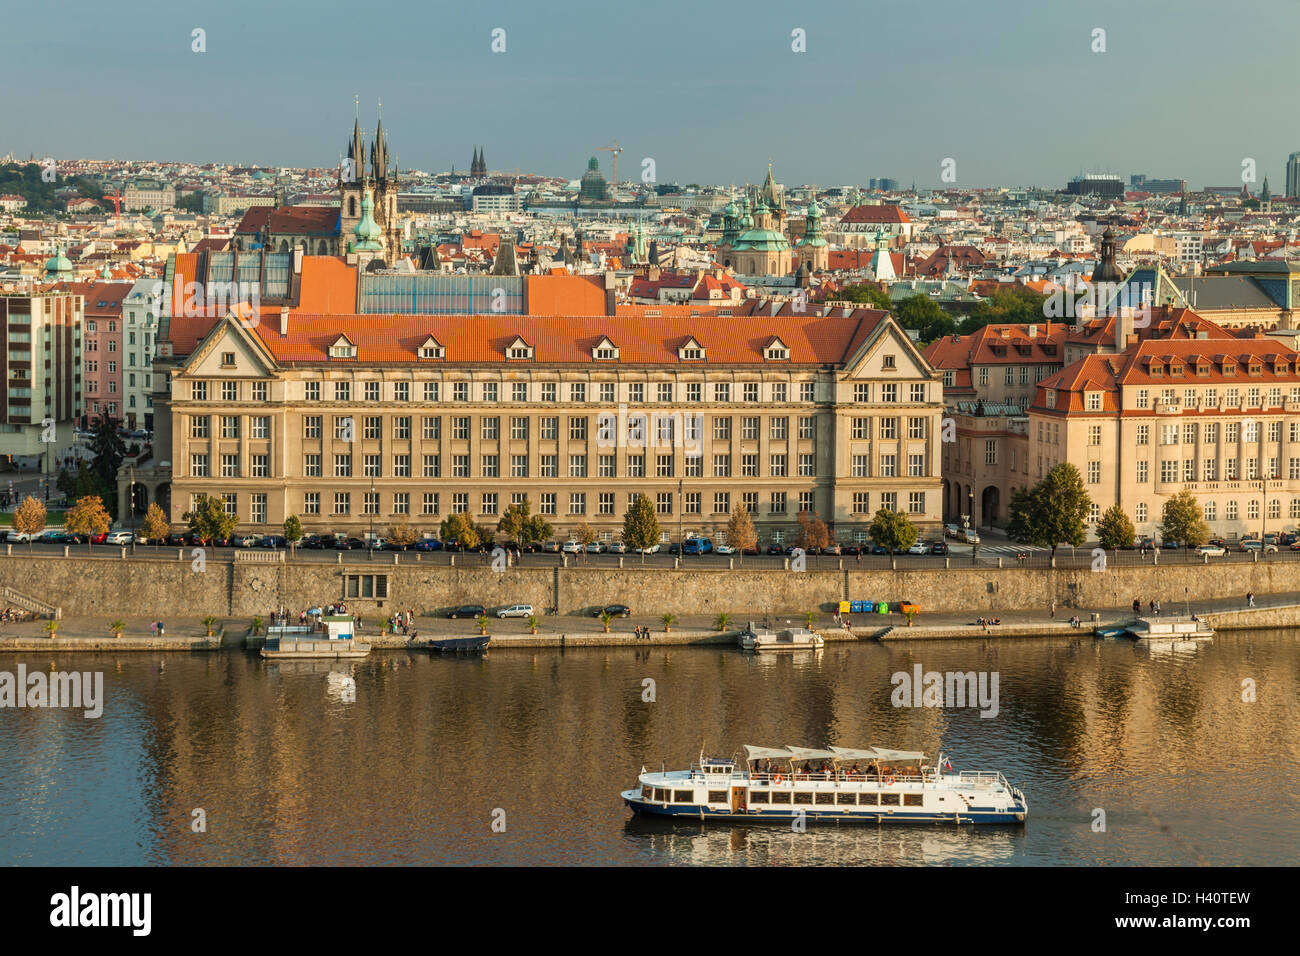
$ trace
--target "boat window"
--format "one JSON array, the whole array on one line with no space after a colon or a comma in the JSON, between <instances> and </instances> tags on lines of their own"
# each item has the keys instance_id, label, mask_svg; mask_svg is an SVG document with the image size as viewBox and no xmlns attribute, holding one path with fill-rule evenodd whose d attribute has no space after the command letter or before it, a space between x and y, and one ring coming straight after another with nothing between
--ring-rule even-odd
<instances>
[{"instance_id":1,"label":"boat window","mask_svg":"<svg viewBox=\"0 0 1300 956\"><path fill-rule=\"evenodd\" d=\"M863 792L859 794L859 805L865 805L874 806L878 805L878 792Z\"/></svg>"},{"instance_id":2,"label":"boat window","mask_svg":"<svg viewBox=\"0 0 1300 956\"><path fill-rule=\"evenodd\" d=\"M923 795L919 794L903 794L903 806L923 806Z\"/></svg>"},{"instance_id":3,"label":"boat window","mask_svg":"<svg viewBox=\"0 0 1300 956\"><path fill-rule=\"evenodd\" d=\"M884 806L899 806L900 804L899 793L880 793L880 804Z\"/></svg>"},{"instance_id":4,"label":"boat window","mask_svg":"<svg viewBox=\"0 0 1300 956\"><path fill-rule=\"evenodd\" d=\"M818 804L835 804L835 793L831 792L819 792L815 795L816 797L815 802Z\"/></svg>"},{"instance_id":5,"label":"boat window","mask_svg":"<svg viewBox=\"0 0 1300 956\"><path fill-rule=\"evenodd\" d=\"M719 803L726 802L727 798L727 790L709 790L707 800L711 803Z\"/></svg>"},{"instance_id":6,"label":"boat window","mask_svg":"<svg viewBox=\"0 0 1300 956\"><path fill-rule=\"evenodd\" d=\"M662 802L666 799L665 790L658 788L654 789L654 800Z\"/></svg>"},{"instance_id":7,"label":"boat window","mask_svg":"<svg viewBox=\"0 0 1300 956\"><path fill-rule=\"evenodd\" d=\"M796 791L794 794L794 804L812 804L813 800L813 794L809 791Z\"/></svg>"},{"instance_id":8,"label":"boat window","mask_svg":"<svg viewBox=\"0 0 1300 956\"><path fill-rule=\"evenodd\" d=\"M857 802L857 794L854 792L841 792L836 795L836 803L843 805L855 805Z\"/></svg>"},{"instance_id":9,"label":"boat window","mask_svg":"<svg viewBox=\"0 0 1300 956\"><path fill-rule=\"evenodd\" d=\"M793 795L792 791L771 791L771 802L774 804L791 804Z\"/></svg>"},{"instance_id":10,"label":"boat window","mask_svg":"<svg viewBox=\"0 0 1300 956\"><path fill-rule=\"evenodd\" d=\"M757 804L770 804L770 791L751 791L750 796L750 802Z\"/></svg>"},{"instance_id":11,"label":"boat window","mask_svg":"<svg viewBox=\"0 0 1300 956\"><path fill-rule=\"evenodd\" d=\"M693 790L673 790L673 802L686 803L692 803L694 798Z\"/></svg>"},{"instance_id":12,"label":"boat window","mask_svg":"<svg viewBox=\"0 0 1300 956\"><path fill-rule=\"evenodd\" d=\"M652 799L653 791L652 787L644 786L641 789L641 793L642 799L648 800Z\"/></svg>"}]
</instances>

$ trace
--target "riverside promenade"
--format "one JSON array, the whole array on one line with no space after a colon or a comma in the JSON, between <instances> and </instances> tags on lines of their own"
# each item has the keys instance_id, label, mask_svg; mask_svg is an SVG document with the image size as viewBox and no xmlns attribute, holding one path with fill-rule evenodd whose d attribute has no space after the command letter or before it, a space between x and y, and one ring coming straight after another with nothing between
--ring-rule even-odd
<instances>
[{"instance_id":1,"label":"riverside promenade","mask_svg":"<svg viewBox=\"0 0 1300 956\"><path fill-rule=\"evenodd\" d=\"M1022 639L1092 634L1093 627L1123 625L1133 621L1132 606L1116 608L1058 608L1054 619L1047 612L1009 611L918 615L910 626L900 613L851 615L852 630L835 623L832 615L816 614L812 624L828 643L867 640ZM181 618L167 620L164 638L150 634L151 618L121 618L125 626L122 638L113 637L106 617L65 615L53 640L41 620L0 625L0 652L165 651L206 651L260 646L261 636L253 637L248 618L223 618L214 626L211 638L200 621ZM733 617L720 632L706 616L687 616L666 632L658 617L642 616L613 620L607 633L598 619L574 614L540 617L537 634L532 634L525 620L492 618L488 629L494 648L732 645L750 619ZM1247 609L1245 597L1190 602L1190 612L1208 617L1217 631L1300 626L1300 591L1256 596L1256 607ZM420 615L415 622L416 639L400 634L380 634L377 624L366 620L358 636L377 649L423 649L430 639L475 636L480 632L475 622ZM774 614L766 623L775 629L804 626L804 617ZM1162 608L1163 615L1182 615L1188 608L1184 602L1168 602ZM999 618L1000 624L984 627L977 622L981 616ZM637 638L633 630L639 626L650 628L649 638ZM1072 627L1068 621L1077 613L1081 627ZM756 625L764 626L762 618L753 618Z\"/></svg>"}]
</instances>

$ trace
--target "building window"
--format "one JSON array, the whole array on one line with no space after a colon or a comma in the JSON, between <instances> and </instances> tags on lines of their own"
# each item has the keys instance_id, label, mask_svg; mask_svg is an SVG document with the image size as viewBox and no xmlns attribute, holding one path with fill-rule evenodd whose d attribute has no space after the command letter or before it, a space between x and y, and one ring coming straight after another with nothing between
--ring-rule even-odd
<instances>
[{"instance_id":1,"label":"building window","mask_svg":"<svg viewBox=\"0 0 1300 956\"><path fill-rule=\"evenodd\" d=\"M269 477L269 455L250 455L250 477Z\"/></svg>"},{"instance_id":2,"label":"building window","mask_svg":"<svg viewBox=\"0 0 1300 956\"><path fill-rule=\"evenodd\" d=\"M570 494L568 515L584 515L586 512L586 506L585 501L586 497L585 493L577 492Z\"/></svg>"},{"instance_id":3,"label":"building window","mask_svg":"<svg viewBox=\"0 0 1300 956\"><path fill-rule=\"evenodd\" d=\"M925 514L925 492L908 492L908 513L913 514Z\"/></svg>"},{"instance_id":4,"label":"building window","mask_svg":"<svg viewBox=\"0 0 1300 956\"><path fill-rule=\"evenodd\" d=\"M193 454L191 457L191 476L196 477L209 477L209 456L206 454Z\"/></svg>"},{"instance_id":5,"label":"building window","mask_svg":"<svg viewBox=\"0 0 1300 956\"><path fill-rule=\"evenodd\" d=\"M858 514L869 514L869 493L865 492L854 492L852 496L852 505L853 513Z\"/></svg>"},{"instance_id":6,"label":"building window","mask_svg":"<svg viewBox=\"0 0 1300 956\"><path fill-rule=\"evenodd\" d=\"M1148 509L1146 503L1137 503L1135 510L1135 515L1136 521L1140 524L1145 523L1148 519Z\"/></svg>"},{"instance_id":7,"label":"building window","mask_svg":"<svg viewBox=\"0 0 1300 956\"><path fill-rule=\"evenodd\" d=\"M731 400L731 390L730 383L715 383L714 388L714 401L720 403L729 403ZM639 398L634 400L640 400Z\"/></svg>"},{"instance_id":8,"label":"building window","mask_svg":"<svg viewBox=\"0 0 1300 956\"><path fill-rule=\"evenodd\" d=\"M770 499L770 514L787 514L787 496L785 492L772 492Z\"/></svg>"},{"instance_id":9,"label":"building window","mask_svg":"<svg viewBox=\"0 0 1300 956\"><path fill-rule=\"evenodd\" d=\"M346 515L350 513L350 493L346 492L336 492L334 495L334 502L333 513L336 515Z\"/></svg>"}]
</instances>

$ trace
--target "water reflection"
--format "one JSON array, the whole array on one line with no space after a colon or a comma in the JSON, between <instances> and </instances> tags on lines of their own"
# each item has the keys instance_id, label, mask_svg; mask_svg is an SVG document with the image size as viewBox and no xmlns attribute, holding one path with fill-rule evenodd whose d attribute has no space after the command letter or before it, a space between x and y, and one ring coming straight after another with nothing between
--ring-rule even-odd
<instances>
[{"instance_id":1,"label":"water reflection","mask_svg":"<svg viewBox=\"0 0 1300 956\"><path fill-rule=\"evenodd\" d=\"M105 671L105 715L95 722L58 710L0 709L0 863L581 863L654 862L907 863L1087 865L1127 863L1295 863L1300 842L1300 752L1293 713L1300 694L1300 647L1293 632L1251 632L1188 648L1157 649L1088 639L833 644L816 653L750 656L726 647L573 648L440 656L417 650L378 652L363 661L267 661L239 652L160 656L103 653L61 657L57 668ZM631 819L618 797L642 765L684 767L703 750L730 755L746 743L888 747L950 754L957 769L1000 769L1027 793L1031 816L1024 828L856 827L696 826ZM894 707L891 674L918 666L927 671L995 671L1000 675L998 717L987 720L974 708ZM188 825L197 806L207 813L209 832L194 835ZM1256 701L1244 702L1241 683L1248 678L1259 688ZM492 813L506 813L506 833L491 832ZM1093 829L1097 809L1105 812L1106 830ZM644 699L645 680L654 680L654 702Z\"/></svg>"}]
</instances>

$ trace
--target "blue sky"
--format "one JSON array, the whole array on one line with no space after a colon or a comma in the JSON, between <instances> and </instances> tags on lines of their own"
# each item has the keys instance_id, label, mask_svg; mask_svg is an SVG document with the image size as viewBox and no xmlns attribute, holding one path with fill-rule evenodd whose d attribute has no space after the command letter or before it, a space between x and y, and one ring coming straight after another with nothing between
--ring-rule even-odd
<instances>
[{"instance_id":1,"label":"blue sky","mask_svg":"<svg viewBox=\"0 0 1300 956\"><path fill-rule=\"evenodd\" d=\"M0 104L0 153L228 162L267 165L333 165L346 144L357 94L367 134L374 128L376 100L382 97L391 146L404 166L435 170L468 167L474 145L484 144L490 167L577 177L594 154L610 176L609 154L593 150L618 138L624 180L652 156L659 181L727 183L761 179L771 158L779 181L830 186L884 176L937 187L943 159L956 159L957 185L1033 184L1059 186L1076 173L1094 171L1186 178L1193 187L1240 183L1242 158L1251 157L1281 192L1286 154L1300 149L1300 126L1290 116L1292 47L1300 10L1295 0L1091 0L876 0L593 2L366 3L132 0L114 5L74 0L56 6L10 5L0 50L8 90ZM190 50L194 28L206 30L206 53ZM506 52L492 53L492 29L505 29ZM794 29L805 30L807 53L792 52ZM1091 51L1097 28L1106 30L1106 53Z\"/></svg>"}]
</instances>

